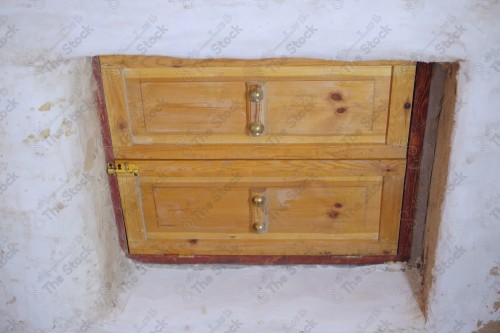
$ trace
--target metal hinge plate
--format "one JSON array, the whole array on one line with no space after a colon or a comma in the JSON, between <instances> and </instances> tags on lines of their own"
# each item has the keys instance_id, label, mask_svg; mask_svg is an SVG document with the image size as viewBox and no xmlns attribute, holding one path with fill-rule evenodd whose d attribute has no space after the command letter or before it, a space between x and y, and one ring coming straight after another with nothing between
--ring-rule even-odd
<instances>
[{"instance_id":1,"label":"metal hinge plate","mask_svg":"<svg viewBox=\"0 0 500 333\"><path fill-rule=\"evenodd\" d=\"M116 162L118 163L109 163L107 166L107 170L108 174L113 175L124 175L137 176L139 172L139 170L138 165L129 163Z\"/></svg>"}]
</instances>

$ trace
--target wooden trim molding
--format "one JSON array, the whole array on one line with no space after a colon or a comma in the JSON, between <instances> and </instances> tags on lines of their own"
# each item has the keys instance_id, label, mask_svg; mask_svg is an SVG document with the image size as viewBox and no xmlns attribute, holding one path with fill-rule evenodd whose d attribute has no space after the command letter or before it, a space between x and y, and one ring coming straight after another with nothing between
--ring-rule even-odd
<instances>
[{"instance_id":1,"label":"wooden trim molding","mask_svg":"<svg viewBox=\"0 0 500 333\"><path fill-rule=\"evenodd\" d=\"M199 255L191 257L180 257L176 255L129 255L127 256L137 261L147 263L182 264L230 264L253 265L295 265L299 264L304 265L326 265L339 264L360 265L377 264L394 261L403 261L404 257L397 255L389 256L385 255L379 256L362 256L358 257L348 256L331 256L303 255L291 256L269 255L258 256L252 255L233 255L215 256Z\"/></svg>"},{"instance_id":2,"label":"wooden trim molding","mask_svg":"<svg viewBox=\"0 0 500 333\"><path fill-rule=\"evenodd\" d=\"M100 61L98 56L94 56L92 59L93 75L97 84L97 88L94 95L101 127L101 130L106 163L113 163L114 161L112 140L110 130L108 119L108 115L105 100ZM128 246L121 203L120 195L118 185L118 181L116 177L108 175L108 179L115 218L117 226L119 243L122 249L128 256Z\"/></svg>"},{"instance_id":3,"label":"wooden trim molding","mask_svg":"<svg viewBox=\"0 0 500 333\"><path fill-rule=\"evenodd\" d=\"M415 211L417 198L421 157L423 148L430 89L430 85L432 73L432 63L417 63L414 94L413 97L413 107L407 152L407 165L401 213L401 219L398 248L398 255L402 257L404 261L408 260L410 256L412 232L415 225Z\"/></svg>"}]
</instances>

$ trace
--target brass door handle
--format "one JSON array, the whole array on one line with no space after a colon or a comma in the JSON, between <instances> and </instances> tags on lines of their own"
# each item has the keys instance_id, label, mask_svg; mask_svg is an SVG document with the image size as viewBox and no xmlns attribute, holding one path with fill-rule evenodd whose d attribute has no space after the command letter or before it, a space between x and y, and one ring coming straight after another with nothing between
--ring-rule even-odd
<instances>
[{"instance_id":1,"label":"brass door handle","mask_svg":"<svg viewBox=\"0 0 500 333\"><path fill-rule=\"evenodd\" d=\"M251 221L251 228L254 233L261 234L268 232L268 219L266 197L266 189L254 189L250 191L251 201L250 209Z\"/></svg>"},{"instance_id":2,"label":"brass door handle","mask_svg":"<svg viewBox=\"0 0 500 333\"><path fill-rule=\"evenodd\" d=\"M256 137L265 134L266 126L265 127L266 119L266 103L264 85L261 83L247 83L248 104L248 133L252 136Z\"/></svg>"}]
</instances>

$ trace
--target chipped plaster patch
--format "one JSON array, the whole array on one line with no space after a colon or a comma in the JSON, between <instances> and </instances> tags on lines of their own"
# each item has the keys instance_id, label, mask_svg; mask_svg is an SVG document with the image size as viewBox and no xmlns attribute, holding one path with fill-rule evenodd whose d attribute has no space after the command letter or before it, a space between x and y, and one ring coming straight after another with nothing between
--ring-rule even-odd
<instances>
[{"instance_id":1,"label":"chipped plaster patch","mask_svg":"<svg viewBox=\"0 0 500 333\"><path fill-rule=\"evenodd\" d=\"M95 160L97 156L96 154L95 141L93 138L89 138L87 141L85 156L84 169L87 172L91 170Z\"/></svg>"},{"instance_id":2,"label":"chipped plaster patch","mask_svg":"<svg viewBox=\"0 0 500 333\"><path fill-rule=\"evenodd\" d=\"M500 332L500 320L496 320L498 321L491 321L481 328L472 332L473 333L496 333Z\"/></svg>"},{"instance_id":3,"label":"chipped plaster patch","mask_svg":"<svg viewBox=\"0 0 500 333\"><path fill-rule=\"evenodd\" d=\"M36 138L34 134L30 134L27 138L23 140L24 145L25 144L28 144L36 140Z\"/></svg>"},{"instance_id":4,"label":"chipped plaster patch","mask_svg":"<svg viewBox=\"0 0 500 333\"><path fill-rule=\"evenodd\" d=\"M496 301L493 306L495 313L500 307L500 301Z\"/></svg>"},{"instance_id":5,"label":"chipped plaster patch","mask_svg":"<svg viewBox=\"0 0 500 333\"><path fill-rule=\"evenodd\" d=\"M41 132L40 135L41 138L45 139L50 136L50 128L47 128Z\"/></svg>"},{"instance_id":6,"label":"chipped plaster patch","mask_svg":"<svg viewBox=\"0 0 500 333\"><path fill-rule=\"evenodd\" d=\"M42 112L45 112L50 110L52 106L52 103L50 102L48 102L44 104L39 107L38 110Z\"/></svg>"}]
</instances>

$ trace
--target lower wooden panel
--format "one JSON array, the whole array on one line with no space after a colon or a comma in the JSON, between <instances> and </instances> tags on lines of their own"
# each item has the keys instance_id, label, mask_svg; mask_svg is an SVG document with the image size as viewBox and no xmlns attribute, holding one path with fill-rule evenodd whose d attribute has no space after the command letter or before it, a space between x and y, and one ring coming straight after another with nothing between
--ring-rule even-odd
<instances>
[{"instance_id":1,"label":"lower wooden panel","mask_svg":"<svg viewBox=\"0 0 500 333\"><path fill-rule=\"evenodd\" d=\"M139 165L139 176L119 176L119 184L124 210L130 254L191 255L371 255L396 255L405 160L371 160L367 161L127 161ZM262 209L267 229L265 233L255 233L253 227L256 222L252 214L252 199L256 192L265 196L265 205Z\"/></svg>"}]
</instances>

